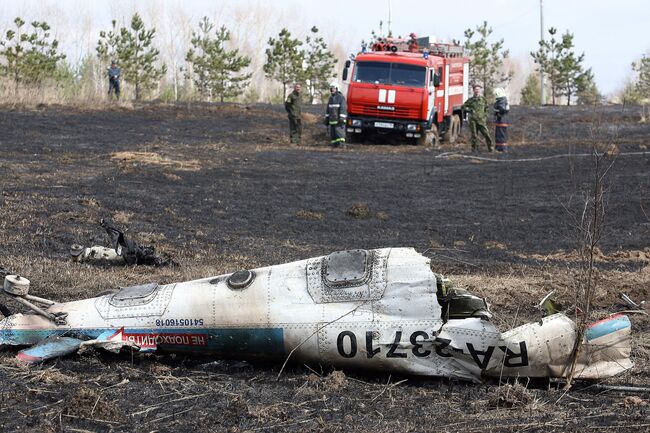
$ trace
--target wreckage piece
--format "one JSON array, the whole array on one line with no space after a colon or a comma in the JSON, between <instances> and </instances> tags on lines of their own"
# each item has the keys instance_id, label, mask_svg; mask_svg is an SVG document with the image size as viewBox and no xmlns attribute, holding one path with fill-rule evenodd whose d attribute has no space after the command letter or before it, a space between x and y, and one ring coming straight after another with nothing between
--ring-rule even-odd
<instances>
[{"instance_id":1,"label":"wreckage piece","mask_svg":"<svg viewBox=\"0 0 650 433\"><path fill-rule=\"evenodd\" d=\"M99 222L107 233L110 239L113 248L109 248L101 246L84 247L78 244L73 244L70 248L70 254L73 260L81 262L89 262L113 264L150 265L158 267L163 266L179 266L174 260L156 255L154 246L143 246L128 238L121 229L104 219Z\"/></svg>"},{"instance_id":2,"label":"wreckage piece","mask_svg":"<svg viewBox=\"0 0 650 433\"><path fill-rule=\"evenodd\" d=\"M115 351L125 346L142 351L202 353L222 357L252 359L259 358L317 363L343 368L367 369L428 376L442 376L479 382L486 377L566 377L577 335L576 323L559 313L501 334L491 321L486 302L468 292L450 287L447 280L432 272L429 259L408 248L342 251L306 260L169 285L147 284L125 288L111 294L78 301L51 305L45 311L50 314L67 314L65 325L38 314L15 314L0 321L0 345L33 346L18 354L26 362L37 362L90 346ZM630 368L630 323L626 316L616 316L591 326L581 342L575 378L605 379Z\"/></svg>"},{"instance_id":3,"label":"wreckage piece","mask_svg":"<svg viewBox=\"0 0 650 433\"><path fill-rule=\"evenodd\" d=\"M73 244L70 248L70 254L74 261L83 262L95 262L97 263L102 262L108 264L117 264L121 265L126 263L123 257L119 255L115 249L102 246L95 246L87 247L77 244Z\"/></svg>"},{"instance_id":4,"label":"wreckage piece","mask_svg":"<svg viewBox=\"0 0 650 433\"><path fill-rule=\"evenodd\" d=\"M62 312L51 313L44 310L31 302L34 302L43 305L43 308L55 305L55 302L42 298L30 295L29 292L30 281L28 279L15 275L9 275L5 277L3 289L6 294L12 297L18 302L40 315L57 324L65 324L66 313Z\"/></svg>"}]
</instances>

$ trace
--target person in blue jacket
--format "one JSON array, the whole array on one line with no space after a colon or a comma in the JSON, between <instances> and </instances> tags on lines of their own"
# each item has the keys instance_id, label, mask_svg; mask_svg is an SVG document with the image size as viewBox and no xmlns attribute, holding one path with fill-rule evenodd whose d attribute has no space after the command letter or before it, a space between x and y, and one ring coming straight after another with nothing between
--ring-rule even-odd
<instances>
[{"instance_id":1,"label":"person in blue jacket","mask_svg":"<svg viewBox=\"0 0 650 433\"><path fill-rule=\"evenodd\" d=\"M114 92L117 99L119 100L120 96L120 87L121 69L117 66L117 62L114 60L112 60L111 65L108 69L107 72L109 80L109 89L108 93L110 97L113 92Z\"/></svg>"}]
</instances>

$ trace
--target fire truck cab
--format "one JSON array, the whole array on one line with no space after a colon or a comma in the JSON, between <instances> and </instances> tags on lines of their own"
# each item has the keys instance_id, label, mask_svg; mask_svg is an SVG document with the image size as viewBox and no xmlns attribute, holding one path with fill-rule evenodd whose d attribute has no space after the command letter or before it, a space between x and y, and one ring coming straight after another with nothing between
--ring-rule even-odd
<instances>
[{"instance_id":1,"label":"fire truck cab","mask_svg":"<svg viewBox=\"0 0 650 433\"><path fill-rule=\"evenodd\" d=\"M348 113L346 132L349 141L358 142L371 135L388 134L423 145L436 145L441 138L450 143L456 142L461 126L461 106L469 95L469 59L462 47L443 43L430 43L428 37L418 39L412 34L410 39L381 39L346 62L343 72L343 93L347 96Z\"/></svg>"}]
</instances>

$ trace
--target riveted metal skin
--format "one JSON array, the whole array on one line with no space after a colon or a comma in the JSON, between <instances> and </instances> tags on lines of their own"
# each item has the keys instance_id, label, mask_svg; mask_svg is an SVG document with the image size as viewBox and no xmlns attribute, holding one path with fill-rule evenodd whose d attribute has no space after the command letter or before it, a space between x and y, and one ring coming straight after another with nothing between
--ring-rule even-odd
<instances>
[{"instance_id":1,"label":"riveted metal skin","mask_svg":"<svg viewBox=\"0 0 650 433\"><path fill-rule=\"evenodd\" d=\"M159 286L155 284L149 284L120 289L117 293L110 295L96 298L95 307L100 316L105 319L112 319L144 317L161 317L166 310L170 303L175 286L175 284L163 286Z\"/></svg>"}]
</instances>

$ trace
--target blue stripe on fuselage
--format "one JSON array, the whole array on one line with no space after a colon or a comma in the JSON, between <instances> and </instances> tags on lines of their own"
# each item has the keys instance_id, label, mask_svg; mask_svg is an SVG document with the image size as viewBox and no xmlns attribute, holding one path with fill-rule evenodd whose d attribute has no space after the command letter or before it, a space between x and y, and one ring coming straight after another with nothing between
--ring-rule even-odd
<instances>
[{"instance_id":1,"label":"blue stripe on fuselage","mask_svg":"<svg viewBox=\"0 0 650 433\"><path fill-rule=\"evenodd\" d=\"M621 329L630 328L631 324L629 318L623 315L621 316L617 316L605 321L598 322L590 327L586 331L586 337L588 341L590 341L611 333L621 330Z\"/></svg>"},{"instance_id":2,"label":"blue stripe on fuselage","mask_svg":"<svg viewBox=\"0 0 650 433\"><path fill-rule=\"evenodd\" d=\"M17 345L21 346L37 344L39 342L51 336L85 336L90 339L96 338L105 330L97 329L48 329L44 330L22 329L13 329L9 328L7 329L0 330L0 345Z\"/></svg>"},{"instance_id":3,"label":"blue stripe on fuselage","mask_svg":"<svg viewBox=\"0 0 650 433\"><path fill-rule=\"evenodd\" d=\"M208 353L233 356L271 357L285 355L283 328L124 328L124 334L128 338L134 335L136 339L146 336L160 348L167 351L190 351L200 353ZM31 345L51 336L84 336L90 339L94 339L108 331L118 332L118 329L101 329L34 330L18 330L12 329L0 330L0 344Z\"/></svg>"}]
</instances>

